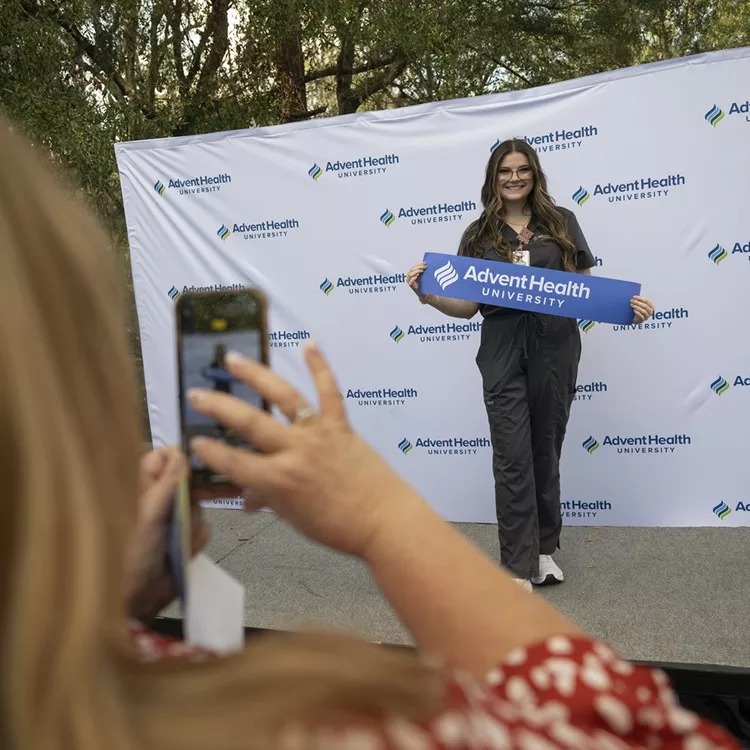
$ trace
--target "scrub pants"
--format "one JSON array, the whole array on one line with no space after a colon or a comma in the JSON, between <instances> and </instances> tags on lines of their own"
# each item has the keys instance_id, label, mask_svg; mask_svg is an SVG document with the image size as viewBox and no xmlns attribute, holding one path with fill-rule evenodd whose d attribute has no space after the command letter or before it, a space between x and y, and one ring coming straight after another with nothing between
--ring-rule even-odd
<instances>
[{"instance_id":1,"label":"scrub pants","mask_svg":"<svg viewBox=\"0 0 750 750\"><path fill-rule=\"evenodd\" d=\"M481 341L476 360L483 379L484 398L490 427L495 485L495 496L502 565L516 577L526 580L538 574L539 554L550 555L558 548L561 529L560 486L559 460L574 394L581 349L580 333L575 319L531 313L509 313L485 318L482 326Z\"/></svg>"}]
</instances>

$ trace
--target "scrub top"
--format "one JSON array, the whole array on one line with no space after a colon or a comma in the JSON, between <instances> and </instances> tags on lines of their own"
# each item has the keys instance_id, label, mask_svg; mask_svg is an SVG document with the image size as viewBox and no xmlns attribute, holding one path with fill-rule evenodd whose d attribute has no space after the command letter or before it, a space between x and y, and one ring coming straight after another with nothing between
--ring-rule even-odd
<instances>
[{"instance_id":1,"label":"scrub top","mask_svg":"<svg viewBox=\"0 0 750 750\"><path fill-rule=\"evenodd\" d=\"M524 248L529 251L530 266L564 271L561 248L536 217L532 217L528 228L534 235ZM574 213L568 209L556 207L565 220L566 230L577 251L576 266L579 271L591 268L596 265L596 261L589 247ZM483 317L522 313L524 311L480 303L479 310ZM479 255L482 259L501 262L511 262L499 255L496 249L487 243L483 247ZM518 233L506 223L503 228L503 233L506 240L514 250L518 245Z\"/></svg>"}]
</instances>

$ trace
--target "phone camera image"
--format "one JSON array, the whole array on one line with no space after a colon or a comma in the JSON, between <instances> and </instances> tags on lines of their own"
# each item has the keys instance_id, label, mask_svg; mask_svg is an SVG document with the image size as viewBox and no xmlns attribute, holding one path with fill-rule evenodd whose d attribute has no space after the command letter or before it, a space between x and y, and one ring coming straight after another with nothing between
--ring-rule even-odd
<instances>
[{"instance_id":1,"label":"phone camera image","mask_svg":"<svg viewBox=\"0 0 750 750\"><path fill-rule=\"evenodd\" d=\"M183 395L191 388L200 388L234 396L259 408L263 408L263 401L257 392L231 374L226 365L226 353L233 351L255 361L263 361L263 326L258 300L250 294L213 294L185 299L180 312L180 358L181 388ZM250 447L245 439L228 428L192 409L184 396L181 400L183 439L186 446L193 437L203 436L221 440L233 446ZM191 460L194 477L204 483L226 483L226 478L217 476L207 470L197 458L192 455Z\"/></svg>"}]
</instances>

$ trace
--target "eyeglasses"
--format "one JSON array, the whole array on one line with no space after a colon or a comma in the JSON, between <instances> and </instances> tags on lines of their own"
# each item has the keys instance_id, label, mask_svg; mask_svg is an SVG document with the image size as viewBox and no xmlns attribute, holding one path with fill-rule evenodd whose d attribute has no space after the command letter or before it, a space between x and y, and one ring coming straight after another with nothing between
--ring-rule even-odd
<instances>
[{"instance_id":1,"label":"eyeglasses","mask_svg":"<svg viewBox=\"0 0 750 750\"><path fill-rule=\"evenodd\" d=\"M515 173L520 180L527 180L533 177L533 171L531 167L527 165L525 165L515 169L505 167L498 169L498 175L502 181L510 181Z\"/></svg>"}]
</instances>

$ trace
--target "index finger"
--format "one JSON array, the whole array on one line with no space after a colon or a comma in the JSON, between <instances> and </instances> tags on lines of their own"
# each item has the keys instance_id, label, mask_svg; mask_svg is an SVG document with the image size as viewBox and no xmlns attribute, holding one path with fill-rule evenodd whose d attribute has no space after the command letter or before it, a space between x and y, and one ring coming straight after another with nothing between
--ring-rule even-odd
<instances>
[{"instance_id":1,"label":"index finger","mask_svg":"<svg viewBox=\"0 0 750 750\"><path fill-rule=\"evenodd\" d=\"M305 359L308 367L313 377L318 395L321 415L344 419L346 415L340 391L334 376L324 357L314 342L309 342L305 349Z\"/></svg>"}]
</instances>

